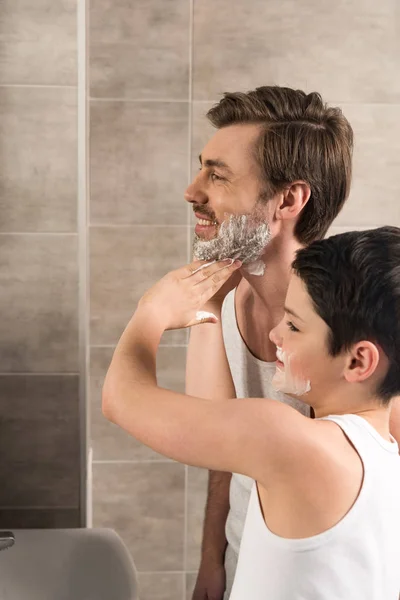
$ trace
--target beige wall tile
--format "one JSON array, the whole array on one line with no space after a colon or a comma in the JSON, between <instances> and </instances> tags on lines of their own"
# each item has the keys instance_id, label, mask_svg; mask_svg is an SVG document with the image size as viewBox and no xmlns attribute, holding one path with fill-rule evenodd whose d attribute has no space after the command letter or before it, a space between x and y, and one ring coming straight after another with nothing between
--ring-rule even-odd
<instances>
[{"instance_id":1,"label":"beige wall tile","mask_svg":"<svg viewBox=\"0 0 400 600\"><path fill-rule=\"evenodd\" d=\"M76 91L71 89L56 89L10 88L2 87L0 91L0 159L1 163L0 204L1 209L0 232L26 232L49 231L72 232L76 231L77 212L77 118Z\"/></svg>"},{"instance_id":2,"label":"beige wall tile","mask_svg":"<svg viewBox=\"0 0 400 600\"><path fill-rule=\"evenodd\" d=\"M134 311L138 301L143 293L170 270L183 266L186 262L187 234L187 227L92 227L90 236L91 256L91 340L94 345L115 344ZM169 343L186 343L186 332L182 329L169 338Z\"/></svg>"},{"instance_id":3,"label":"beige wall tile","mask_svg":"<svg viewBox=\"0 0 400 600\"><path fill-rule=\"evenodd\" d=\"M91 418L91 434L94 460L147 460L165 458L140 443L120 428L107 421L101 411L101 390L106 372L111 360L113 348L96 347L91 349L91 374L90 378ZM157 360L157 370L159 385L177 391L183 391L185 375L185 361L186 349L182 347L159 348Z\"/></svg>"},{"instance_id":4,"label":"beige wall tile","mask_svg":"<svg viewBox=\"0 0 400 600\"><path fill-rule=\"evenodd\" d=\"M260 0L236 2L234 11L230 0L222 0L217 3L210 0L194 3L194 62L193 85L194 99L213 100L226 91L249 90L261 85L283 85L322 93L327 100L369 102L398 102L400 97L400 79L398 75L399 40L400 26L398 3L394 0L383 0L379 4L371 0L335 3L325 0L304 0L300 8L291 1L279 2L267 2Z\"/></svg>"},{"instance_id":5,"label":"beige wall tile","mask_svg":"<svg viewBox=\"0 0 400 600\"><path fill-rule=\"evenodd\" d=\"M343 106L343 111L353 127L355 136L354 165L354 176L350 196L343 210L335 222L336 225L356 226L368 226L389 224L400 226L400 204L398 200L399 188L400 158L400 105L368 105L349 104Z\"/></svg>"},{"instance_id":6,"label":"beige wall tile","mask_svg":"<svg viewBox=\"0 0 400 600\"><path fill-rule=\"evenodd\" d=\"M187 185L188 107L186 103L169 103L91 102L91 224L155 224L182 225L187 223L187 204L184 199L183 195Z\"/></svg>"},{"instance_id":7,"label":"beige wall tile","mask_svg":"<svg viewBox=\"0 0 400 600\"><path fill-rule=\"evenodd\" d=\"M187 569L194 571L198 569L200 561L200 553L202 538L205 505L207 497L208 475L208 470L199 468L189 467L188 472L187 509L187 547L186 549Z\"/></svg>"},{"instance_id":8,"label":"beige wall tile","mask_svg":"<svg viewBox=\"0 0 400 600\"><path fill-rule=\"evenodd\" d=\"M3 458L0 463L0 507L14 508L19 507L79 507L79 423L78 376L10 376L0 376L0 409L1 419L0 454Z\"/></svg>"},{"instance_id":9,"label":"beige wall tile","mask_svg":"<svg viewBox=\"0 0 400 600\"><path fill-rule=\"evenodd\" d=\"M90 5L90 55L91 95L97 97L152 98L188 99L189 71L189 2L185 0L136 0L132 3L128 0L97 0Z\"/></svg>"},{"instance_id":10,"label":"beige wall tile","mask_svg":"<svg viewBox=\"0 0 400 600\"><path fill-rule=\"evenodd\" d=\"M65 85L75 85L77 78L77 41L77 0L37 0L33 2L29 0L2 0L0 19L1 41L2 50L0 56L0 83L18 84Z\"/></svg>"},{"instance_id":11,"label":"beige wall tile","mask_svg":"<svg viewBox=\"0 0 400 600\"><path fill-rule=\"evenodd\" d=\"M184 481L184 465L171 463L117 464L93 464L94 527L109 527L116 530L123 539L131 553L138 571L166 571L181 570L183 566Z\"/></svg>"},{"instance_id":12,"label":"beige wall tile","mask_svg":"<svg viewBox=\"0 0 400 600\"><path fill-rule=\"evenodd\" d=\"M184 578L182 574L178 573L138 573L140 600L181 600L183 593Z\"/></svg>"},{"instance_id":13,"label":"beige wall tile","mask_svg":"<svg viewBox=\"0 0 400 600\"><path fill-rule=\"evenodd\" d=\"M78 285L77 240L75 235L54 235L38 234L9 235L0 235L0 278L2 285L0 304L2 318L0 322L0 372L73 372L78 370Z\"/></svg>"}]
</instances>

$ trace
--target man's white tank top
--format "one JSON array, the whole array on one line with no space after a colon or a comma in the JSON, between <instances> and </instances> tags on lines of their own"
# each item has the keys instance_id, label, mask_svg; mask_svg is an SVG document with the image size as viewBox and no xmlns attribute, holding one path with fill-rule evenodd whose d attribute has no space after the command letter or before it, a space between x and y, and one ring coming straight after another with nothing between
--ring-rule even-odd
<instances>
[{"instance_id":1,"label":"man's white tank top","mask_svg":"<svg viewBox=\"0 0 400 600\"><path fill-rule=\"evenodd\" d=\"M281 401L299 410L302 414L309 415L309 407L299 400L294 399L274 390L271 383L275 372L275 362L270 363L259 360L251 353L244 342L238 329L234 304L235 292L231 291L227 296L222 307L222 324L225 347L235 387L237 398L243 398L250 397L269 398ZM226 524L226 536L228 543L225 560L227 582L225 600L229 597L238 559L239 549L253 482L251 478L238 474L233 474L230 487L230 510Z\"/></svg>"},{"instance_id":2,"label":"man's white tank top","mask_svg":"<svg viewBox=\"0 0 400 600\"><path fill-rule=\"evenodd\" d=\"M286 539L273 534L269 529L262 516L256 484L252 486L251 496L242 539L236 574L230 600L398 600L400 591L400 460L397 443L384 440L366 420L356 415L326 416L326 419L338 423L361 457L364 468L363 483L358 498L349 511L336 525L321 534L303 539Z\"/></svg>"}]
</instances>

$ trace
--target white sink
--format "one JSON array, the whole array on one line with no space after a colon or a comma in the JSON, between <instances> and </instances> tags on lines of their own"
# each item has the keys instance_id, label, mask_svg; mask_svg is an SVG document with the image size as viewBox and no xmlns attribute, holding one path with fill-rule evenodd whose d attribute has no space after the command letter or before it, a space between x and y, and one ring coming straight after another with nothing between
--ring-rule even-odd
<instances>
[{"instance_id":1,"label":"white sink","mask_svg":"<svg viewBox=\"0 0 400 600\"><path fill-rule=\"evenodd\" d=\"M22 530L13 530L15 541L14 546L0 552L0 600L138 600L137 581L135 568L129 553L121 539L114 531L106 529Z\"/></svg>"}]
</instances>

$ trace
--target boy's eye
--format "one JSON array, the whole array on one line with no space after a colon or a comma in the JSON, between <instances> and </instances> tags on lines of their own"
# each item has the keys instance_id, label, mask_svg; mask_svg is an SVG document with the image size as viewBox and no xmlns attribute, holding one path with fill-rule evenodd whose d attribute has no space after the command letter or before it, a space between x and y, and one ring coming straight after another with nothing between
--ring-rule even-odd
<instances>
[{"instance_id":1,"label":"boy's eye","mask_svg":"<svg viewBox=\"0 0 400 600\"><path fill-rule=\"evenodd\" d=\"M296 328L291 321L287 321L287 325L291 331L295 332L299 332L299 329Z\"/></svg>"}]
</instances>

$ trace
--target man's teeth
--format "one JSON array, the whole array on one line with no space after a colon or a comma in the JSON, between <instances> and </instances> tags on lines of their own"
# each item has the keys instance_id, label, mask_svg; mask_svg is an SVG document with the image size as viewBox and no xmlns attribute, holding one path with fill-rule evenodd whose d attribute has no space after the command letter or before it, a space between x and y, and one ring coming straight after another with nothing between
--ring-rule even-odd
<instances>
[{"instance_id":1,"label":"man's teeth","mask_svg":"<svg viewBox=\"0 0 400 600\"><path fill-rule=\"evenodd\" d=\"M198 224L202 226L210 226L215 225L215 222L213 221L202 219L198 219Z\"/></svg>"}]
</instances>

